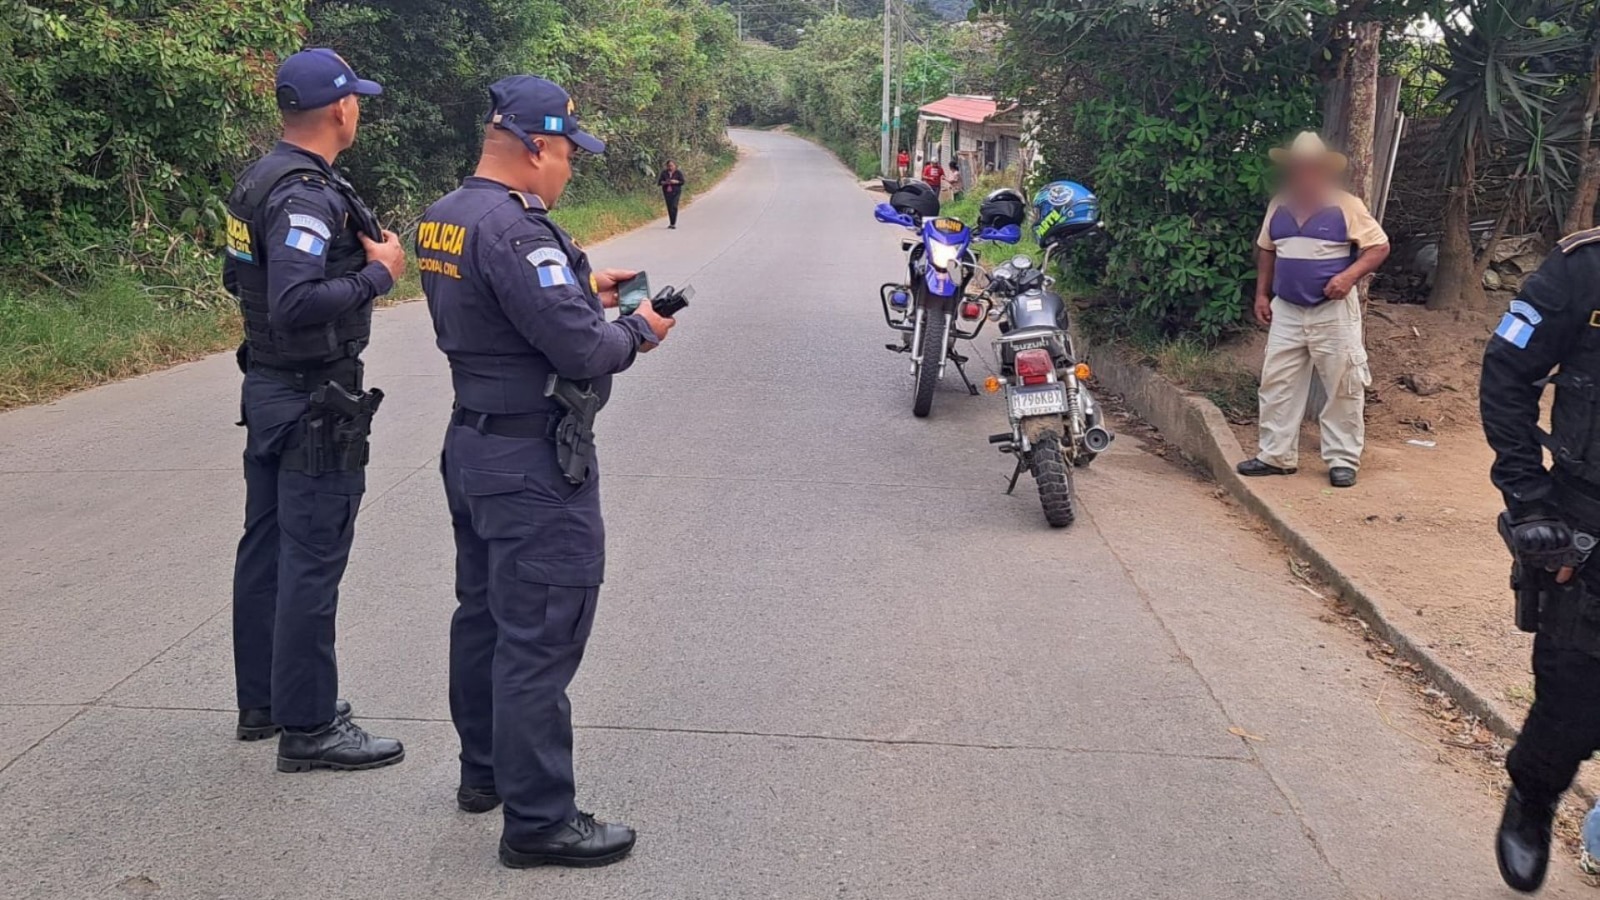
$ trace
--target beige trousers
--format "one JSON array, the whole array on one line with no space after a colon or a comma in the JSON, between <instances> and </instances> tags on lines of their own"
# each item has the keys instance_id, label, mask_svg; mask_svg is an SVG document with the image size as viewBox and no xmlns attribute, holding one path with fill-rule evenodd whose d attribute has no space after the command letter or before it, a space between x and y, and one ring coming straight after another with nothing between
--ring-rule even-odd
<instances>
[{"instance_id":1,"label":"beige trousers","mask_svg":"<svg viewBox=\"0 0 1600 900\"><path fill-rule=\"evenodd\" d=\"M1272 300L1272 318L1262 371L1259 398L1259 460L1283 468L1296 468L1300 426L1310 393L1313 374L1319 377L1328 399L1319 416L1322 456L1328 466L1358 469L1364 441L1364 391L1371 379L1363 338L1359 301L1355 292L1342 300L1325 302L1314 307L1304 307L1279 298Z\"/></svg>"}]
</instances>

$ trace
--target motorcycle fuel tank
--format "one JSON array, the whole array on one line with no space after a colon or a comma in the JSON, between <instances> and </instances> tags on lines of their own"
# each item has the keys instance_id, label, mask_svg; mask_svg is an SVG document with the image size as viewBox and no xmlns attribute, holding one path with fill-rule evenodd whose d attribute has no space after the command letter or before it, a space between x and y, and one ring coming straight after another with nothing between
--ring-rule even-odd
<instances>
[{"instance_id":1,"label":"motorcycle fuel tank","mask_svg":"<svg viewBox=\"0 0 1600 900\"><path fill-rule=\"evenodd\" d=\"M1036 289L1022 293L1012 301L1012 330L1021 330L1037 328L1045 328L1066 330L1068 325L1065 305L1060 295L1052 292Z\"/></svg>"}]
</instances>

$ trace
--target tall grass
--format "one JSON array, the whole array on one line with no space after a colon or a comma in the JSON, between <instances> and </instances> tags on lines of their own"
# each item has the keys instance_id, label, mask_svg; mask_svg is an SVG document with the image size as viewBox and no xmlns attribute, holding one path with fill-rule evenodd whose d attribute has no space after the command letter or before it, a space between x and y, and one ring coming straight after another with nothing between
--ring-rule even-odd
<instances>
[{"instance_id":1,"label":"tall grass","mask_svg":"<svg viewBox=\"0 0 1600 900\"><path fill-rule=\"evenodd\" d=\"M230 301L197 302L189 292L154 288L119 268L84 286L70 289L45 289L0 281L0 410L49 400L67 392L163 368L236 346L241 336L237 310ZM581 244L603 240L665 215L660 192L652 186L558 207L552 217ZM730 171L737 155L731 150L712 158L702 171L696 172L686 202L709 189ZM392 303L422 296L414 264L388 297Z\"/></svg>"}]
</instances>

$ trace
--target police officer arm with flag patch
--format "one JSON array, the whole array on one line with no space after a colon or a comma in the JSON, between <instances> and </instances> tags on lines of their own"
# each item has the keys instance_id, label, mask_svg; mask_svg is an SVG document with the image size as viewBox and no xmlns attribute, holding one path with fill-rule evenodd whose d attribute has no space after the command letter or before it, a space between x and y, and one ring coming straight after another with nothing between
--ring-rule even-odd
<instances>
[{"instance_id":1,"label":"police officer arm with flag patch","mask_svg":"<svg viewBox=\"0 0 1600 900\"><path fill-rule=\"evenodd\" d=\"M404 268L404 249L394 232L384 230L382 244L365 234L359 234L368 262L360 270L330 278L327 267L329 245L348 217L344 201L331 186L292 179L281 183L269 196L264 219L267 225L263 248L267 262L267 300L274 327L295 328L330 321L390 291Z\"/></svg>"},{"instance_id":2,"label":"police officer arm with flag patch","mask_svg":"<svg viewBox=\"0 0 1600 900\"><path fill-rule=\"evenodd\" d=\"M1573 249L1580 257L1558 249L1530 276L1489 339L1483 360L1480 388L1480 413L1486 437L1496 456L1490 474L1514 518L1523 519L1549 512L1552 478L1544 463L1544 436L1539 426L1541 395L1552 370L1568 362L1582 333L1589 329L1593 304L1584 300L1600 278L1600 246Z\"/></svg>"}]
</instances>

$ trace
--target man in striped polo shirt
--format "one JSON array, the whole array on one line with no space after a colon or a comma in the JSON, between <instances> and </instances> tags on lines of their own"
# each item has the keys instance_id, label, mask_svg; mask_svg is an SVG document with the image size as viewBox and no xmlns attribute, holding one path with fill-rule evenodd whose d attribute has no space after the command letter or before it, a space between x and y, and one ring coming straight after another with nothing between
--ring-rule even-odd
<instances>
[{"instance_id":1,"label":"man in striped polo shirt","mask_svg":"<svg viewBox=\"0 0 1600 900\"><path fill-rule=\"evenodd\" d=\"M1290 475L1296 471L1300 422L1307 404L1313 375L1320 377L1328 399L1320 413L1321 449L1333 487L1354 486L1364 440L1364 391L1370 380L1356 284L1379 267L1389 253L1388 237L1360 200L1339 188L1338 180L1347 163L1343 154L1329 150L1315 132L1301 132L1288 148L1275 148L1269 153L1282 174L1282 190L1270 203L1257 241L1258 255L1255 317L1269 332L1259 395L1259 454L1235 467L1245 476Z\"/></svg>"}]
</instances>

